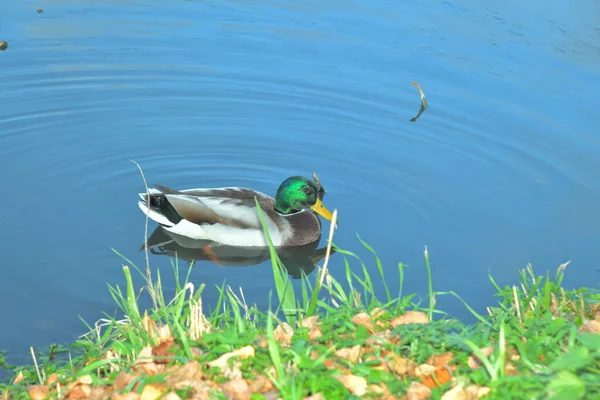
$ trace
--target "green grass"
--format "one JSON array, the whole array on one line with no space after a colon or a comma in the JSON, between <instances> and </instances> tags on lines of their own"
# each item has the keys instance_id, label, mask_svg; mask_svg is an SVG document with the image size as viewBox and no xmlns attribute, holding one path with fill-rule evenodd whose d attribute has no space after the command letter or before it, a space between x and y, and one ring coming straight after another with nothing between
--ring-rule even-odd
<instances>
[{"instance_id":1,"label":"green grass","mask_svg":"<svg viewBox=\"0 0 600 400\"><path fill-rule=\"evenodd\" d=\"M490 288L496 291L497 301L482 315L463 302L476 318L476 323L468 325L436 309L446 296L460 298L455 292L434 292L428 250L424 252L423 278L429 283L426 304L416 300L417 296L403 294L404 264L397 266L401 292L396 296L389 292L383 266L374 249L359 237L359 243L371 253L384 289L382 295L375 292L373 280L364 262L354 253L330 244L342 258L343 284L331 275L328 268L318 268L315 276L302 279L300 291L295 292L275 248L271 247L275 299L267 311L245 303L243 293L237 293L225 284L218 288L220 296L211 311L202 309L203 284L197 287L190 279L191 265L182 280L177 262L172 264L175 280L174 297L166 300L159 269L153 278L148 264L144 272L124 257L128 265L123 267L124 286L108 286L109 292L124 317L120 320L108 314L93 326L86 324L89 332L67 348L54 346L43 353L33 352L32 365L16 366L8 365L4 353L0 353L0 367L11 369L13 376L10 383L0 384L0 399L26 399L37 390L49 390L50 398L57 398L70 390L122 393L133 391L148 398L169 391L183 398L193 393L225 399L227 393L249 390L253 399L261 399L274 392L284 399L299 399L319 393L326 398L360 398L367 391L382 391L394 398L401 398L428 379L414 367L435 364L431 356L451 355L452 374L460 385L490 388L488 399L591 399L600 397L600 335L594 321L600 317L599 292L585 288L566 290L562 285L566 265L560 266L552 278L548 273L538 277L530 266L523 270L514 286L500 287L490 275ZM453 387L453 382L433 381L430 398L439 398ZM398 323L409 311L418 313L428 323ZM152 308L145 310L140 309L140 296L145 293L151 297ZM479 357L481 366L473 370L473 354ZM398 368L406 363L408 372Z\"/></svg>"}]
</instances>

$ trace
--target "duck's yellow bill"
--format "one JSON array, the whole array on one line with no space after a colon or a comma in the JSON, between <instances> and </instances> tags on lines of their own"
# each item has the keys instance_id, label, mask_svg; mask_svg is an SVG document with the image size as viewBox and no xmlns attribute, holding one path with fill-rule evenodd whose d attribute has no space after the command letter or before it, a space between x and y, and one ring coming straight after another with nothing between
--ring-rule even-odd
<instances>
[{"instance_id":1,"label":"duck's yellow bill","mask_svg":"<svg viewBox=\"0 0 600 400\"><path fill-rule=\"evenodd\" d=\"M312 206L311 207L312 210L323 217L324 218L329 221L331 221L333 217L332 213L327 209L319 198L318 197L316 203Z\"/></svg>"}]
</instances>

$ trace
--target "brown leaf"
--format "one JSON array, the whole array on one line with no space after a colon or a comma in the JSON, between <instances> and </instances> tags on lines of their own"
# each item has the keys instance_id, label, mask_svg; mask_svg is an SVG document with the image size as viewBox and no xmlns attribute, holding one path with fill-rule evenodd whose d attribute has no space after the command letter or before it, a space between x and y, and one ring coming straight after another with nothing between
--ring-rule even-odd
<instances>
[{"instance_id":1,"label":"brown leaf","mask_svg":"<svg viewBox=\"0 0 600 400\"><path fill-rule=\"evenodd\" d=\"M310 329L310 330L315 329L320 327L320 325L318 322L318 315L314 315L314 316L307 317L302 320L302 322L301 326Z\"/></svg>"},{"instance_id":2,"label":"brown leaf","mask_svg":"<svg viewBox=\"0 0 600 400\"><path fill-rule=\"evenodd\" d=\"M445 392L441 398L441 400L472 400L476 399L471 391L464 389L462 384L458 384L453 388Z\"/></svg>"},{"instance_id":3,"label":"brown leaf","mask_svg":"<svg viewBox=\"0 0 600 400\"><path fill-rule=\"evenodd\" d=\"M237 400L249 400L251 396L251 392L249 387L247 383L243 379L239 378L228 381L220 386L228 399Z\"/></svg>"},{"instance_id":4,"label":"brown leaf","mask_svg":"<svg viewBox=\"0 0 600 400\"><path fill-rule=\"evenodd\" d=\"M504 371L505 375L517 375L518 373L514 364L509 361L508 360L505 364L505 368Z\"/></svg>"},{"instance_id":5,"label":"brown leaf","mask_svg":"<svg viewBox=\"0 0 600 400\"><path fill-rule=\"evenodd\" d=\"M594 320L586 320L583 325L579 328L580 332L582 332L598 334L600 333L600 321Z\"/></svg>"},{"instance_id":6,"label":"brown leaf","mask_svg":"<svg viewBox=\"0 0 600 400\"><path fill-rule=\"evenodd\" d=\"M169 338L162 341L159 345L155 346L152 350L152 356L156 357L154 362L158 364L166 364L172 361L172 357L175 354L169 350L174 344L173 338Z\"/></svg>"},{"instance_id":7,"label":"brown leaf","mask_svg":"<svg viewBox=\"0 0 600 400\"><path fill-rule=\"evenodd\" d=\"M420 376L421 382L428 387L433 389L437 386L441 386L449 382L452 378L452 371L447 365L439 368L429 366L434 368L433 370L429 370L426 374L424 370ZM428 365L427 363L423 365Z\"/></svg>"},{"instance_id":8,"label":"brown leaf","mask_svg":"<svg viewBox=\"0 0 600 400\"><path fill-rule=\"evenodd\" d=\"M285 345L289 345L294 334L294 332L292 328L287 322L283 322L277 326L274 330L274 337L276 341L281 343Z\"/></svg>"},{"instance_id":9,"label":"brown leaf","mask_svg":"<svg viewBox=\"0 0 600 400\"><path fill-rule=\"evenodd\" d=\"M256 352L252 346L246 346L228 353L224 354L217 359L206 364L211 368L214 367L219 367L223 371L228 365L228 360L233 357L243 358L254 357Z\"/></svg>"},{"instance_id":10,"label":"brown leaf","mask_svg":"<svg viewBox=\"0 0 600 400\"><path fill-rule=\"evenodd\" d=\"M250 381L249 382L250 391L253 393L265 393L274 390L275 388L271 380L263 375L257 375L255 379Z\"/></svg>"},{"instance_id":11,"label":"brown leaf","mask_svg":"<svg viewBox=\"0 0 600 400\"><path fill-rule=\"evenodd\" d=\"M168 325L163 325L159 327L157 331L157 337L161 340L163 340L172 339L172 335L170 331L170 329Z\"/></svg>"},{"instance_id":12,"label":"brown leaf","mask_svg":"<svg viewBox=\"0 0 600 400\"><path fill-rule=\"evenodd\" d=\"M387 364L389 369L394 372L398 375L406 375L404 374L414 375L417 366L415 362L411 360L401 357L395 353L391 352L382 353L387 360L388 358Z\"/></svg>"},{"instance_id":13,"label":"brown leaf","mask_svg":"<svg viewBox=\"0 0 600 400\"><path fill-rule=\"evenodd\" d=\"M22 382L25 379L23 374L22 371L19 371L19 372L15 378L13 382L13 384L17 385L18 384Z\"/></svg>"},{"instance_id":14,"label":"brown leaf","mask_svg":"<svg viewBox=\"0 0 600 400\"><path fill-rule=\"evenodd\" d=\"M435 372L436 368L435 366L428 364L420 364L415 368L415 372L414 373L417 377L421 377L425 375L429 375L434 372Z\"/></svg>"},{"instance_id":15,"label":"brown leaf","mask_svg":"<svg viewBox=\"0 0 600 400\"><path fill-rule=\"evenodd\" d=\"M152 349L150 346L146 346L139 352L136 358L134 365L133 370L137 372L142 372L148 375L155 375L160 372L161 368L154 362L152 355Z\"/></svg>"},{"instance_id":16,"label":"brown leaf","mask_svg":"<svg viewBox=\"0 0 600 400\"><path fill-rule=\"evenodd\" d=\"M448 364L452 361L453 357L452 353L448 351L440 354L430 356L427 361L427 363L432 365L438 368Z\"/></svg>"},{"instance_id":17,"label":"brown leaf","mask_svg":"<svg viewBox=\"0 0 600 400\"><path fill-rule=\"evenodd\" d=\"M142 326L143 330L147 332L150 338L152 339L156 337L157 326L155 322L148 315L147 311L145 311L142 320Z\"/></svg>"},{"instance_id":18,"label":"brown leaf","mask_svg":"<svg viewBox=\"0 0 600 400\"><path fill-rule=\"evenodd\" d=\"M356 345L350 348L344 348L340 349L335 352L338 357L346 359L352 363L353 364L358 363L360 357L361 347L360 345Z\"/></svg>"},{"instance_id":19,"label":"brown leaf","mask_svg":"<svg viewBox=\"0 0 600 400\"><path fill-rule=\"evenodd\" d=\"M98 386L93 388L89 398L91 400L107 400L111 399L111 391L109 386Z\"/></svg>"},{"instance_id":20,"label":"brown leaf","mask_svg":"<svg viewBox=\"0 0 600 400\"><path fill-rule=\"evenodd\" d=\"M319 327L310 330L309 335L309 339L310 341L314 341L323 335Z\"/></svg>"},{"instance_id":21,"label":"brown leaf","mask_svg":"<svg viewBox=\"0 0 600 400\"><path fill-rule=\"evenodd\" d=\"M196 361L194 360L187 363L167 377L167 382L170 387L177 390L184 389L187 387L193 387L198 386L194 383L199 382L203 376L202 366ZM203 386L199 389L201 389L205 386Z\"/></svg>"},{"instance_id":22,"label":"brown leaf","mask_svg":"<svg viewBox=\"0 0 600 400\"><path fill-rule=\"evenodd\" d=\"M339 380L352 394L358 396L362 396L366 393L367 389L367 382L365 378L349 374L344 375L335 375L335 378Z\"/></svg>"},{"instance_id":23,"label":"brown leaf","mask_svg":"<svg viewBox=\"0 0 600 400\"><path fill-rule=\"evenodd\" d=\"M113 386L115 390L119 392L123 391L128 384L134 379L134 377L121 370L116 377L113 383Z\"/></svg>"},{"instance_id":24,"label":"brown leaf","mask_svg":"<svg viewBox=\"0 0 600 400\"><path fill-rule=\"evenodd\" d=\"M55 373L54 373L49 376L48 376L46 380L46 384L49 386L51 386L57 383L59 379L58 380L58 375Z\"/></svg>"},{"instance_id":25,"label":"brown leaf","mask_svg":"<svg viewBox=\"0 0 600 400\"><path fill-rule=\"evenodd\" d=\"M413 381L410 385L407 391L407 400L421 400L428 399L431 394L431 389L419 382Z\"/></svg>"},{"instance_id":26,"label":"brown leaf","mask_svg":"<svg viewBox=\"0 0 600 400\"><path fill-rule=\"evenodd\" d=\"M32 400L41 400L45 399L48 395L50 391L49 387L45 385L32 385L27 388L28 393Z\"/></svg>"},{"instance_id":27,"label":"brown leaf","mask_svg":"<svg viewBox=\"0 0 600 400\"><path fill-rule=\"evenodd\" d=\"M68 400L80 400L89 399L92 391L89 385L84 383L76 382L75 386L72 386L67 390L65 398Z\"/></svg>"},{"instance_id":28,"label":"brown leaf","mask_svg":"<svg viewBox=\"0 0 600 400\"><path fill-rule=\"evenodd\" d=\"M145 385L140 396L140 400L155 400L159 398L164 393L168 391L168 388L166 384L154 383L149 384Z\"/></svg>"},{"instance_id":29,"label":"brown leaf","mask_svg":"<svg viewBox=\"0 0 600 400\"><path fill-rule=\"evenodd\" d=\"M473 397L474 399L478 399L487 395L491 392L490 388L484 386L480 386L473 384L468 386L467 386L465 390L469 391Z\"/></svg>"},{"instance_id":30,"label":"brown leaf","mask_svg":"<svg viewBox=\"0 0 600 400\"><path fill-rule=\"evenodd\" d=\"M483 364L481 360L474 354L472 354L468 359L468 366L472 369L476 369L480 367ZM489 355L493 353L494 349L493 347L488 347L480 349L484 356L489 357Z\"/></svg>"},{"instance_id":31,"label":"brown leaf","mask_svg":"<svg viewBox=\"0 0 600 400\"><path fill-rule=\"evenodd\" d=\"M405 324L425 324L429 323L429 318L425 313L418 311L407 311L406 313L396 318L391 321L391 326L394 327Z\"/></svg>"},{"instance_id":32,"label":"brown leaf","mask_svg":"<svg viewBox=\"0 0 600 400\"><path fill-rule=\"evenodd\" d=\"M357 314L351 320L355 325L360 326L364 326L367 330L369 333L373 333L375 331L371 317L369 314L362 312Z\"/></svg>"}]
</instances>

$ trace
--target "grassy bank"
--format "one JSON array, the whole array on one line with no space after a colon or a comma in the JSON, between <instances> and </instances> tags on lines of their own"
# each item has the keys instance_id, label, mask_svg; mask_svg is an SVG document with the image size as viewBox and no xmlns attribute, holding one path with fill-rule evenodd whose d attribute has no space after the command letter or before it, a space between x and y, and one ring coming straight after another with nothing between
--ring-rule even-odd
<instances>
[{"instance_id":1,"label":"grassy bank","mask_svg":"<svg viewBox=\"0 0 600 400\"><path fill-rule=\"evenodd\" d=\"M327 258L312 278L302 279L302 289L295 292L275 251L271 248L275 291L271 302L273 308L262 313L227 286L219 287L221 298L210 313L202 305L203 286L197 287L188 276L180 281L178 267L174 264L176 287L173 299L164 298L159 271L123 266L125 285L108 288L110 293L127 318L119 320L109 317L89 327L89 333L68 349L55 349L43 356L35 352L30 366L16 367L10 384L0 385L0 399L51 398L82 399L228 399L336 399L359 398L401 399L600 399L600 294L587 289L567 290L561 287L566 265L561 265L553 275L536 276L531 267L526 268L514 286L500 287L489 277L499 300L482 316L466 304L478 322L469 326L436 309L436 302L457 294L434 292L427 249L424 253L423 277L429 281L428 298L420 304L413 295L389 293L380 260L366 243L362 244L372 251L380 277L370 277L364 264L352 253L332 246L344 258L345 272L344 286L328 273ZM141 311L138 298L142 292L152 298L152 307ZM385 290L382 297L373 291L373 279L382 279ZM403 266L399 264L397 277L402 288Z\"/></svg>"}]
</instances>

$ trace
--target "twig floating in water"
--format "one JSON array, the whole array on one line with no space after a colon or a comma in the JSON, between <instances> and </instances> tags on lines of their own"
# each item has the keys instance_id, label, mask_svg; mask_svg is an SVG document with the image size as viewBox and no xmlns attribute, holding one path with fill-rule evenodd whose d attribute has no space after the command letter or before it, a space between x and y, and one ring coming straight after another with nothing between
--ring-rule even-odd
<instances>
[{"instance_id":1,"label":"twig floating in water","mask_svg":"<svg viewBox=\"0 0 600 400\"><path fill-rule=\"evenodd\" d=\"M411 82L411 84L417 88L419 92L421 101L421 107L417 115L410 120L411 122L415 122L421 115L428 106L427 100L425 95L418 82Z\"/></svg>"}]
</instances>

